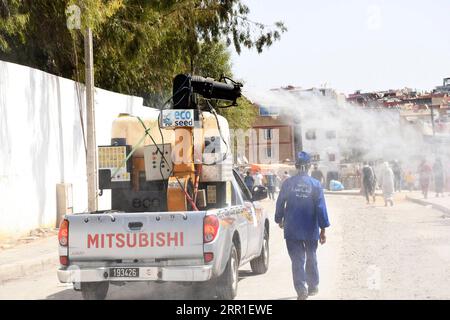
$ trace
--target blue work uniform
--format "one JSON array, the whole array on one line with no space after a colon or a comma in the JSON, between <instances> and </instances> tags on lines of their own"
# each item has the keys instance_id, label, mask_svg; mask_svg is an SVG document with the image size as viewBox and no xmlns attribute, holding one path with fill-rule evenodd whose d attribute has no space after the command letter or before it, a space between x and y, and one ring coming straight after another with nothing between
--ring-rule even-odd
<instances>
[{"instance_id":1,"label":"blue work uniform","mask_svg":"<svg viewBox=\"0 0 450 320\"><path fill-rule=\"evenodd\" d=\"M279 224L284 220L284 236L286 240L287 247L292 263L293 276L295 289L299 295L306 292L306 284L310 287L317 287L319 282L319 276L316 253L321 228L326 228L330 226L325 200L322 187L319 181L307 175L307 173L301 173L297 175L289 178L283 183L277 200L275 218L275 222Z\"/></svg>"}]
</instances>

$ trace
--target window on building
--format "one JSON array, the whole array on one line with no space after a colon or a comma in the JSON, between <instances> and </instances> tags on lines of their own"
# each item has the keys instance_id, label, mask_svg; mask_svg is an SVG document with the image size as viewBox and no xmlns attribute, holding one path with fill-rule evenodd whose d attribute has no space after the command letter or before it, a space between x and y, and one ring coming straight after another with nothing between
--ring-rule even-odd
<instances>
[{"instance_id":1,"label":"window on building","mask_svg":"<svg viewBox=\"0 0 450 320\"><path fill-rule=\"evenodd\" d=\"M279 108L275 107L267 106L259 106L259 112L260 116L278 116L279 114Z\"/></svg>"},{"instance_id":2,"label":"window on building","mask_svg":"<svg viewBox=\"0 0 450 320\"><path fill-rule=\"evenodd\" d=\"M330 130L326 132L326 138L330 140L333 139L337 138L336 137L336 131L332 130Z\"/></svg>"},{"instance_id":3,"label":"window on building","mask_svg":"<svg viewBox=\"0 0 450 320\"><path fill-rule=\"evenodd\" d=\"M319 162L320 160L320 154L312 154L312 155L311 157L313 162Z\"/></svg>"},{"instance_id":4,"label":"window on building","mask_svg":"<svg viewBox=\"0 0 450 320\"><path fill-rule=\"evenodd\" d=\"M273 135L273 129L264 129L264 139L267 140L271 140Z\"/></svg>"},{"instance_id":5,"label":"window on building","mask_svg":"<svg viewBox=\"0 0 450 320\"><path fill-rule=\"evenodd\" d=\"M265 148L265 153L267 158L272 158L272 147L270 146Z\"/></svg>"},{"instance_id":6,"label":"window on building","mask_svg":"<svg viewBox=\"0 0 450 320\"><path fill-rule=\"evenodd\" d=\"M307 140L315 140L316 138L316 130L312 129L310 129L306 131L305 136Z\"/></svg>"},{"instance_id":7,"label":"window on building","mask_svg":"<svg viewBox=\"0 0 450 320\"><path fill-rule=\"evenodd\" d=\"M336 155L333 153L329 154L328 155L329 161L331 162L335 162L336 160Z\"/></svg>"}]
</instances>

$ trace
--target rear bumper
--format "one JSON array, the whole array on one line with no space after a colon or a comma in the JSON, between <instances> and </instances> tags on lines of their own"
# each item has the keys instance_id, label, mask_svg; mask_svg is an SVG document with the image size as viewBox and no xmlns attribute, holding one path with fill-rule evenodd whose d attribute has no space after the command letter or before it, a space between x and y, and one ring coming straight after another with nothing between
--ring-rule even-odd
<instances>
[{"instance_id":1,"label":"rear bumper","mask_svg":"<svg viewBox=\"0 0 450 320\"><path fill-rule=\"evenodd\" d=\"M127 278L113 278L109 276L109 267L87 268L70 267L66 268L60 268L57 273L59 281L63 283L93 282L108 281L156 281L179 282L200 282L209 280L212 276L212 265L203 265L201 266L188 266L154 267L140 267L139 277Z\"/></svg>"}]
</instances>

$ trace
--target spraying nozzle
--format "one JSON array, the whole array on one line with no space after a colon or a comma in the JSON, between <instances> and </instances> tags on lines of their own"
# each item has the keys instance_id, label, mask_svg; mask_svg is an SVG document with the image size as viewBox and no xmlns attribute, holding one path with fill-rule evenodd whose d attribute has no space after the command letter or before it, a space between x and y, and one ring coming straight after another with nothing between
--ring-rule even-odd
<instances>
[{"instance_id":1,"label":"spraying nozzle","mask_svg":"<svg viewBox=\"0 0 450 320\"><path fill-rule=\"evenodd\" d=\"M178 74L173 81L173 109L189 109L193 108L193 103L192 95L197 94L207 99L214 99L231 101L232 105L236 105L236 101L241 95L241 90L242 84L227 78L222 78L230 80L231 83L216 81L211 78L206 78L199 76L192 76L188 74Z\"/></svg>"}]
</instances>

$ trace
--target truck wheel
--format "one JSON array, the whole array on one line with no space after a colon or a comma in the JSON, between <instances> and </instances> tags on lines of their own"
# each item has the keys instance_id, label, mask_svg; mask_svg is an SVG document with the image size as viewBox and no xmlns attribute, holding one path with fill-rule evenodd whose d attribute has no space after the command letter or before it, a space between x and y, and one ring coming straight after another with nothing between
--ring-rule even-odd
<instances>
[{"instance_id":1,"label":"truck wheel","mask_svg":"<svg viewBox=\"0 0 450 320\"><path fill-rule=\"evenodd\" d=\"M264 234L263 243L260 256L250 261L251 268L254 274L263 274L267 272L269 264L269 235L267 230L265 228Z\"/></svg>"},{"instance_id":2,"label":"truck wheel","mask_svg":"<svg viewBox=\"0 0 450 320\"><path fill-rule=\"evenodd\" d=\"M239 275L239 263L238 254L235 246L233 243L231 250L230 258L225 269L224 273L219 277L216 289L218 299L223 300L231 300L235 298L237 294Z\"/></svg>"},{"instance_id":3,"label":"truck wheel","mask_svg":"<svg viewBox=\"0 0 450 320\"><path fill-rule=\"evenodd\" d=\"M84 300L104 300L106 297L108 292L109 286L109 282L104 281L106 282L82 282L81 285L81 292Z\"/></svg>"}]
</instances>

